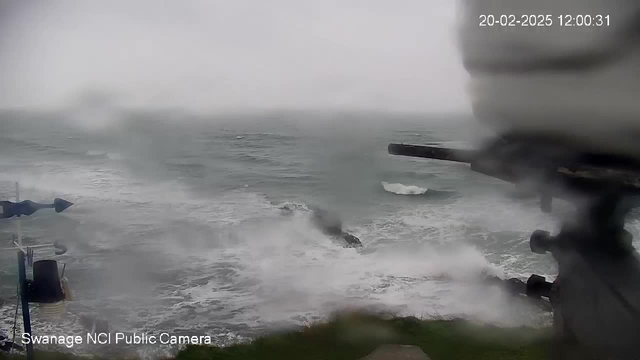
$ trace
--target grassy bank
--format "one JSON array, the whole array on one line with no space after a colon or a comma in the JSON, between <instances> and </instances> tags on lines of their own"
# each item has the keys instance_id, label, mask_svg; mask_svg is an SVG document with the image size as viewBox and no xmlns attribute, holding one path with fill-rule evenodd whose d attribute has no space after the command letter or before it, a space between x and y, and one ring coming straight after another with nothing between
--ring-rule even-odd
<instances>
[{"instance_id":1,"label":"grassy bank","mask_svg":"<svg viewBox=\"0 0 640 360\"><path fill-rule=\"evenodd\" d=\"M322 359L341 360L354 360L362 358L373 351L381 344L392 343L418 346L434 360L498 360L503 359L516 360L548 359L549 334L547 329L513 328L507 329L484 325L476 325L460 320L421 320L414 318L391 318L359 313L337 315L332 321L311 325L301 330L273 334L257 339L250 343L221 348L210 346L189 346L177 354L176 360L201 360L205 359L228 360L318 360ZM40 353L36 360L83 360L81 358L55 353Z\"/></svg>"},{"instance_id":2,"label":"grassy bank","mask_svg":"<svg viewBox=\"0 0 640 360\"><path fill-rule=\"evenodd\" d=\"M363 314L348 314L339 316L327 323L313 325L298 332L290 332L270 335L256 340L249 344L244 344L223 348L200 346L191 346L177 354L177 360L217 359L226 360L237 360L262 359L266 360L305 359L313 360L332 359L356 360L370 353L381 344L392 343L419 346L433 360L450 360L548 359L549 334L547 329L513 328L507 329L484 325L474 325L462 320L421 320L414 318L384 318L379 316Z\"/></svg>"}]
</instances>

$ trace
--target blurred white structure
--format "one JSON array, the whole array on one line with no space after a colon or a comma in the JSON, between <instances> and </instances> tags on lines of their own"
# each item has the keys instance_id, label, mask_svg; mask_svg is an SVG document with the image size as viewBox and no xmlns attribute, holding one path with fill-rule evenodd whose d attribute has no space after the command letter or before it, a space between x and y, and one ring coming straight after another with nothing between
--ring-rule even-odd
<instances>
[{"instance_id":1,"label":"blurred white structure","mask_svg":"<svg viewBox=\"0 0 640 360\"><path fill-rule=\"evenodd\" d=\"M470 91L474 113L478 119L498 132L517 131L559 136L595 151L615 152L640 157L640 48L640 2L628 0L461 0L459 19L459 39L464 63L471 76ZM524 27L522 15L551 15L552 25L548 21ZM483 16L494 16L493 26L479 26ZM582 25L587 17L591 26Z\"/></svg>"}]
</instances>

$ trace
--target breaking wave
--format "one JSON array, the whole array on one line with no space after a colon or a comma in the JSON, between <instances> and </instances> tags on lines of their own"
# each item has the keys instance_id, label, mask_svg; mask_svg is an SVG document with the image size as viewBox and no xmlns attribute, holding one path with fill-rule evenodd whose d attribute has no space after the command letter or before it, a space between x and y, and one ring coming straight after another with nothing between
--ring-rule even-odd
<instances>
[{"instance_id":1,"label":"breaking wave","mask_svg":"<svg viewBox=\"0 0 640 360\"><path fill-rule=\"evenodd\" d=\"M429 189L411 185L405 185L398 183L392 183L382 182L383 188L388 192L400 195L422 195L426 193Z\"/></svg>"}]
</instances>

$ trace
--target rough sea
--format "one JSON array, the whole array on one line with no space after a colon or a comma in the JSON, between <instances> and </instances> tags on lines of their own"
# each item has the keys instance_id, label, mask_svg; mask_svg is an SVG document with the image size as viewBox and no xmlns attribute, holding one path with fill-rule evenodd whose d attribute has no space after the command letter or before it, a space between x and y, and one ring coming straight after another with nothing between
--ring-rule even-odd
<instances>
[{"instance_id":1,"label":"rough sea","mask_svg":"<svg viewBox=\"0 0 640 360\"><path fill-rule=\"evenodd\" d=\"M20 182L21 198L47 203L57 196L76 203L61 214L46 209L21 219L25 245L60 241L68 246L68 253L55 257L51 249L36 250L36 260L56 259L64 269L74 295L60 318L44 318L32 303L33 334L70 335L86 333L81 316L106 318L112 331L126 332L210 335L218 346L245 341L270 331L298 327L323 319L342 309L367 308L420 317L460 317L508 326L539 325L550 317L502 292L499 288L483 286L477 280L481 273L525 279L532 273L554 277L556 269L551 256L530 253L528 238L535 229L558 230L557 217L541 213L537 199L513 196L514 186L470 171L465 164L392 156L386 152L389 142L433 144L469 149L478 132L471 117L433 117L368 113L277 112L195 118L180 114L134 113L102 121L69 120L72 116L7 112L0 114L0 199L14 200L14 181ZM0 252L0 330L10 335L16 309L17 264L15 252ZM342 218L345 230L362 239L362 248L346 248L310 223L310 205L328 209ZM131 346L115 350L102 347L78 346L65 351L102 354L114 350L152 358L176 351L170 346ZM10 247L16 220L0 220L0 247ZM281 206L295 208L293 216L283 216ZM637 221L630 229L637 239Z\"/></svg>"}]
</instances>

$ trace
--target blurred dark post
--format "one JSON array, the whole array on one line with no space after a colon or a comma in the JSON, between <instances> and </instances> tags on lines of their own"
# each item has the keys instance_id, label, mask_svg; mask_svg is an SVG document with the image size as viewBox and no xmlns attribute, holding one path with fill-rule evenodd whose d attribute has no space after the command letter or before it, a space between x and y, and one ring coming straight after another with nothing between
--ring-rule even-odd
<instances>
[{"instance_id":1,"label":"blurred dark post","mask_svg":"<svg viewBox=\"0 0 640 360\"><path fill-rule=\"evenodd\" d=\"M27 295L26 285L27 285L25 258L25 254L23 250L19 248L18 253L18 260L19 282L21 305L23 320L24 333L29 334L29 341L26 345L27 356L27 360L33 360L34 358L33 344L31 339L32 333L31 326L30 313ZM16 210L12 211L11 208L3 205L3 217L9 217L15 214L19 219L22 214ZM22 237L21 224L18 218L17 224L18 236L18 246L22 247ZM16 192L16 203L20 202L19 183L15 182ZM29 211L25 211L26 214ZM37 209L32 211L37 211Z\"/></svg>"},{"instance_id":2,"label":"blurred dark post","mask_svg":"<svg viewBox=\"0 0 640 360\"><path fill-rule=\"evenodd\" d=\"M30 340L32 334L28 301L26 288L27 280L26 278L25 255L23 251L19 249L18 254L19 278L21 304L23 317L24 329L24 333L29 334ZM33 351L33 345L31 340L26 344L27 356L27 360L33 360L34 356Z\"/></svg>"}]
</instances>

